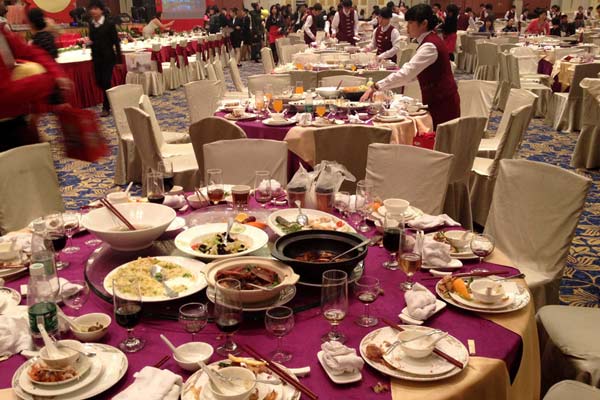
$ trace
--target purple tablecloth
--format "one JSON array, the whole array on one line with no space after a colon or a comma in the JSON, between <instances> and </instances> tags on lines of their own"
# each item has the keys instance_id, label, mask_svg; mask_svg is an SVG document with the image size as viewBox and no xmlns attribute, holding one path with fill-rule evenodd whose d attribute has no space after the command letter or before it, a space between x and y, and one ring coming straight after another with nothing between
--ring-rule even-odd
<instances>
[{"instance_id":1,"label":"purple tablecloth","mask_svg":"<svg viewBox=\"0 0 600 400\"><path fill-rule=\"evenodd\" d=\"M320 336L328 330L328 324L319 313L319 307L296 313L296 325L292 332L284 338L284 346L293 353L293 359L285 365L292 367L311 366L311 374L301 380L323 399L390 399L390 392L376 396L370 388L379 381L389 384L389 378L367 366L362 371L363 381L348 385L336 385L329 380L315 357L321 346ZM522 342L520 336L476 314L449 306L426 322L428 326L448 331L466 345L468 338L477 341L478 356L501 359L505 362L513 379L520 364ZM158 337L159 333L164 333L178 346L191 340L191 335L183 331L183 327L174 321L144 318L135 332L146 340L146 346L141 352L128 354L129 368L124 378L108 391L95 398L109 398L133 382L133 374L147 365L152 365L170 352ZM376 300L371 306L372 315L399 321L397 316L405 305L403 293L399 288L399 283L405 280L404 272L386 270L379 265L389 257L383 248L371 247L365 262L366 274L377 277L380 281L385 294ZM237 342L250 344L263 353L271 352L275 346L275 339L266 334L261 317L244 322L241 330L234 336ZM347 345L357 349L361 339L369 332L385 325L381 324L372 328L359 327L352 321L363 312L363 304L350 296L349 313L339 328L349 337ZM77 254L62 257L71 262L70 267L59 272L60 276L70 280L83 278L84 265L94 249L83 243L92 236L83 234L74 239L74 244L82 248ZM26 359L20 355L16 355L1 363L0 387L10 387L10 381L14 372ZM80 313L103 312L112 315L112 306L92 293L89 300ZM221 342L216 326L212 323L196 336L198 340L207 342L215 346ZM101 342L116 346L125 336L125 331L113 321L108 334ZM181 369L171 358L163 367L181 375L186 379L190 374ZM414 278L433 290L436 280L420 280L426 276L430 276L429 272L421 271ZM309 294L305 287L297 286L299 292L291 304L304 300ZM27 278L23 277L6 284L15 289L27 282ZM189 301L207 301L203 292L189 297ZM512 268L488 264L494 270L509 270L511 274L517 271ZM466 271L475 267L477 263L469 263L462 269ZM220 359L218 355L214 355L211 361ZM428 387L436 383L422 383ZM132 254L130 259L135 259L138 254Z\"/></svg>"}]
</instances>

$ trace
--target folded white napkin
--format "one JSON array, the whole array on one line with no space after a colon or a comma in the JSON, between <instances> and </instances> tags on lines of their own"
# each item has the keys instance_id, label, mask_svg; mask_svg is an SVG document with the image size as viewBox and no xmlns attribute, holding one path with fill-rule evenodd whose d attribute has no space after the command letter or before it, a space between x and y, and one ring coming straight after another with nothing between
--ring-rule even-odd
<instances>
[{"instance_id":1,"label":"folded white napkin","mask_svg":"<svg viewBox=\"0 0 600 400\"><path fill-rule=\"evenodd\" d=\"M439 242L429 236L425 236L421 242L416 244L414 251L422 256L422 264L429 267L445 268L452 259L450 256L451 246L445 243Z\"/></svg>"},{"instance_id":2,"label":"folded white napkin","mask_svg":"<svg viewBox=\"0 0 600 400\"><path fill-rule=\"evenodd\" d=\"M355 211L364 205L364 198L361 196L354 195L350 195L349 197L348 204L348 210L349 212L353 212Z\"/></svg>"},{"instance_id":3,"label":"folded white napkin","mask_svg":"<svg viewBox=\"0 0 600 400\"><path fill-rule=\"evenodd\" d=\"M330 341L322 344L321 347L324 353L322 359L333 375L341 375L347 372L353 372L362 369L364 365L363 359L356 354L356 350L348 347L336 341Z\"/></svg>"},{"instance_id":4,"label":"folded white napkin","mask_svg":"<svg viewBox=\"0 0 600 400\"><path fill-rule=\"evenodd\" d=\"M29 322L26 306L16 306L7 310L3 310L3 315L0 315L0 361L24 350L33 350L34 346L29 330Z\"/></svg>"},{"instance_id":5,"label":"folded white napkin","mask_svg":"<svg viewBox=\"0 0 600 400\"><path fill-rule=\"evenodd\" d=\"M436 215L425 214L408 222L408 225L414 228L419 229L430 229L436 227L445 225L450 226L459 226L461 225L446 214Z\"/></svg>"},{"instance_id":6,"label":"folded white napkin","mask_svg":"<svg viewBox=\"0 0 600 400\"><path fill-rule=\"evenodd\" d=\"M436 297L425 287L419 283L415 283L412 288L405 293L405 299L409 315L415 319L422 321L426 320L430 316L435 312L436 306Z\"/></svg>"},{"instance_id":7,"label":"folded white napkin","mask_svg":"<svg viewBox=\"0 0 600 400\"><path fill-rule=\"evenodd\" d=\"M270 183L272 193L278 192L282 189L281 183L274 179L266 180L266 179L261 181L258 188L259 190L263 191L267 189L267 185Z\"/></svg>"},{"instance_id":8,"label":"folded white napkin","mask_svg":"<svg viewBox=\"0 0 600 400\"><path fill-rule=\"evenodd\" d=\"M182 380L181 376L175 374L170 371L147 366L135 374L135 381L122 392L113 397L113 400L178 400L180 393L182 384Z\"/></svg>"}]
</instances>

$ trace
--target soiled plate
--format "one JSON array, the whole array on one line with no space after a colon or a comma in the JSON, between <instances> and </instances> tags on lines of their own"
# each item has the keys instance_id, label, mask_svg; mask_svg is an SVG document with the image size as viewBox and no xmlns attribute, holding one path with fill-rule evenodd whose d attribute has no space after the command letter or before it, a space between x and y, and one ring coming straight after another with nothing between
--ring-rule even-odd
<instances>
[{"instance_id":1,"label":"soiled plate","mask_svg":"<svg viewBox=\"0 0 600 400\"><path fill-rule=\"evenodd\" d=\"M257 116L257 114L251 113L245 113L241 116L238 117L233 115L232 113L224 114L224 118L228 120L237 121L255 119Z\"/></svg>"},{"instance_id":2,"label":"soiled plate","mask_svg":"<svg viewBox=\"0 0 600 400\"><path fill-rule=\"evenodd\" d=\"M279 297L273 301L266 302L262 303L242 304L243 311L256 312L265 311L273 307L280 306L288 303L296 296L297 290L295 286L289 286L281 291ZM209 286L206 293L208 299L213 303L215 302L215 292L214 288Z\"/></svg>"},{"instance_id":3,"label":"soiled plate","mask_svg":"<svg viewBox=\"0 0 600 400\"><path fill-rule=\"evenodd\" d=\"M285 119L281 120L277 120L270 118L269 118L262 120L262 124L269 126L286 126L293 125L297 122L294 120Z\"/></svg>"},{"instance_id":4,"label":"soiled plate","mask_svg":"<svg viewBox=\"0 0 600 400\"><path fill-rule=\"evenodd\" d=\"M356 233L356 230L343 220L331 214L322 211L310 209L303 209L303 213L307 215L309 219L309 223L312 223L319 219L323 219L322 225L319 229L332 230ZM282 236L286 234L286 233L276 221L276 217L282 217L288 221L295 222L298 214L297 208L290 208L288 209L281 209L270 214L267 220L267 224L277 235ZM341 222L341 226L336 226Z\"/></svg>"},{"instance_id":5,"label":"soiled plate","mask_svg":"<svg viewBox=\"0 0 600 400\"><path fill-rule=\"evenodd\" d=\"M388 123L396 122L400 122L405 120L405 117L401 115L391 116L378 115L375 117L375 121L379 122Z\"/></svg>"},{"instance_id":6,"label":"soiled plate","mask_svg":"<svg viewBox=\"0 0 600 400\"><path fill-rule=\"evenodd\" d=\"M36 395L41 395L28 390L31 386L28 386L26 381L28 381L32 384L33 388L37 388L41 386L48 390L45 391L53 392L57 386L61 386L71 382L87 380L88 384L91 381L86 374L92 368L93 362L99 365L101 371L101 362L91 358L81 355L72 366L77 373L77 375L59 382L43 382L33 381L28 374L30 370L37 361L32 362L29 367L25 369L21 375L19 382L24 389L30 393ZM96 376L101 372L97 371ZM71 385L69 389L73 389Z\"/></svg>"},{"instance_id":7,"label":"soiled plate","mask_svg":"<svg viewBox=\"0 0 600 400\"><path fill-rule=\"evenodd\" d=\"M409 221L424 215L424 212L418 208L413 206L409 206L405 211L403 215L405 222ZM373 217L378 219L383 220L387 211L385 206L380 206L376 212L374 213Z\"/></svg>"},{"instance_id":8,"label":"soiled plate","mask_svg":"<svg viewBox=\"0 0 600 400\"><path fill-rule=\"evenodd\" d=\"M494 303L484 303L477 301L473 299L466 299L453 292L448 292L449 296L455 301L471 308L480 309L484 311L491 310L496 310L505 308L511 305L515 299L515 293L510 293L505 297L498 302Z\"/></svg>"}]
</instances>

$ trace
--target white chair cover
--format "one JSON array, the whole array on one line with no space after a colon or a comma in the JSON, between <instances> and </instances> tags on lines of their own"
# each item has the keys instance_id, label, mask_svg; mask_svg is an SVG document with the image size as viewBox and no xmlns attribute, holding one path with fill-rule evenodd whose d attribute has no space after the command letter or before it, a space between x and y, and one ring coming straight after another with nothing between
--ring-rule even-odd
<instances>
[{"instance_id":1,"label":"white chair cover","mask_svg":"<svg viewBox=\"0 0 600 400\"><path fill-rule=\"evenodd\" d=\"M272 85L274 92L281 92L285 89L289 89L291 85L290 80L290 75L286 74L278 74L274 75L270 74L263 74L259 75L253 75L248 77L248 92L253 95L258 91L264 91L265 85L270 84Z\"/></svg>"},{"instance_id":2,"label":"white chair cover","mask_svg":"<svg viewBox=\"0 0 600 400\"><path fill-rule=\"evenodd\" d=\"M498 45L494 43L484 42L483 41L476 44L477 62L474 79L480 80L497 81L498 79Z\"/></svg>"},{"instance_id":3,"label":"white chair cover","mask_svg":"<svg viewBox=\"0 0 600 400\"><path fill-rule=\"evenodd\" d=\"M158 122L157 118L150 100L147 95L140 96L138 105L140 109L149 114L154 131L157 136L156 140L160 147L164 143L172 144L175 143L189 143L190 141L189 135L185 132L178 132L162 131Z\"/></svg>"},{"instance_id":4,"label":"white chair cover","mask_svg":"<svg viewBox=\"0 0 600 400\"><path fill-rule=\"evenodd\" d=\"M592 180L550 164L525 160L501 160L500 166L491 206L484 233L492 234L496 241L496 248L501 251L525 274L525 279L532 293L536 310L546 304L558 304L559 287L567 257L585 201Z\"/></svg>"},{"instance_id":5,"label":"white chair cover","mask_svg":"<svg viewBox=\"0 0 600 400\"><path fill-rule=\"evenodd\" d=\"M227 91L226 79L224 73L223 65L219 57L217 57L212 63L217 78L221 83L223 93L226 93Z\"/></svg>"},{"instance_id":6,"label":"white chair cover","mask_svg":"<svg viewBox=\"0 0 600 400\"><path fill-rule=\"evenodd\" d=\"M188 109L190 113L190 119L192 124L204 118L212 116L216 111L218 107L220 88L219 84L214 81L205 80L201 81L191 82L184 86L184 92L186 97Z\"/></svg>"},{"instance_id":7,"label":"white chair cover","mask_svg":"<svg viewBox=\"0 0 600 400\"><path fill-rule=\"evenodd\" d=\"M408 145L384 144L371 144L368 149L366 175L366 179L374 185L374 192L384 199L389 198L402 198L408 200L412 205L421 209L426 213L436 215L442 213L447 186L449 182L454 156L452 155Z\"/></svg>"},{"instance_id":8,"label":"white chair cover","mask_svg":"<svg viewBox=\"0 0 600 400\"><path fill-rule=\"evenodd\" d=\"M276 49L279 60L279 63L282 64L282 60L281 58L282 52L281 47L284 46L291 45L291 42L289 38L277 38L275 44L276 42Z\"/></svg>"},{"instance_id":9,"label":"white chair cover","mask_svg":"<svg viewBox=\"0 0 600 400\"><path fill-rule=\"evenodd\" d=\"M247 92L247 88L244 87L237 64L237 62L234 58L230 58L229 60L230 74L235 87L237 92Z\"/></svg>"},{"instance_id":10,"label":"white chair cover","mask_svg":"<svg viewBox=\"0 0 600 400\"><path fill-rule=\"evenodd\" d=\"M506 55L507 66L510 80L512 88L521 88L532 92L540 98L536 104L536 108L534 108L535 116L542 117L546 115L551 94L551 89L546 85L534 82L522 80L520 75L518 62L516 57L510 54Z\"/></svg>"},{"instance_id":11,"label":"white chair cover","mask_svg":"<svg viewBox=\"0 0 600 400\"><path fill-rule=\"evenodd\" d=\"M151 53L143 51L143 52L126 53L125 58L127 66L126 84L137 84L142 86L144 94L151 95L161 95L164 91L164 85L161 83L162 79L157 71L156 62L151 60Z\"/></svg>"},{"instance_id":12,"label":"white chair cover","mask_svg":"<svg viewBox=\"0 0 600 400\"><path fill-rule=\"evenodd\" d=\"M181 86L191 81L190 72L190 66L188 62L187 66L183 55L178 55L177 57L179 61L179 73ZM184 48L187 47L187 40L180 40L178 43L179 46Z\"/></svg>"},{"instance_id":13,"label":"white chair cover","mask_svg":"<svg viewBox=\"0 0 600 400\"><path fill-rule=\"evenodd\" d=\"M585 78L581 81L580 85L583 90L583 105L582 107L585 111L582 117L582 129L579 135L571 161L571 165L575 168L583 168L592 169L600 167L600 79Z\"/></svg>"},{"instance_id":14,"label":"white chair cover","mask_svg":"<svg viewBox=\"0 0 600 400\"><path fill-rule=\"evenodd\" d=\"M539 58L536 51L526 46L517 46L509 49L510 54L514 56L518 60L519 71L521 75L526 75L537 74Z\"/></svg>"},{"instance_id":15,"label":"white chair cover","mask_svg":"<svg viewBox=\"0 0 600 400\"><path fill-rule=\"evenodd\" d=\"M360 86L366 84L368 78L357 76L350 75L344 74L346 75L340 75L319 77L321 83L319 84L325 87L337 87L340 81L342 81L341 87Z\"/></svg>"},{"instance_id":16,"label":"white chair cover","mask_svg":"<svg viewBox=\"0 0 600 400\"><path fill-rule=\"evenodd\" d=\"M400 67L406 63L412 58L416 51L417 46L413 43L409 43L408 45L400 50L397 56L397 63Z\"/></svg>"},{"instance_id":17,"label":"white chair cover","mask_svg":"<svg viewBox=\"0 0 600 400\"><path fill-rule=\"evenodd\" d=\"M460 105L461 117L483 117L487 120L490 116L491 111L495 94L498 88L498 82L478 80L458 80L457 83L460 100Z\"/></svg>"},{"instance_id":18,"label":"white chair cover","mask_svg":"<svg viewBox=\"0 0 600 400\"><path fill-rule=\"evenodd\" d=\"M304 90L310 90L314 89L319 86L318 77L318 72L303 70L295 70L287 72L289 73L291 86L295 86L297 82L302 82Z\"/></svg>"},{"instance_id":19,"label":"white chair cover","mask_svg":"<svg viewBox=\"0 0 600 400\"><path fill-rule=\"evenodd\" d=\"M188 59L188 64L189 72L188 70L189 78L189 82L198 81L204 79L203 72L203 66L201 61L201 57L199 53L187 57Z\"/></svg>"},{"instance_id":20,"label":"white chair cover","mask_svg":"<svg viewBox=\"0 0 600 400\"><path fill-rule=\"evenodd\" d=\"M283 141L260 139L234 139L230 140L222 140L210 143L204 144L203 151L205 171L214 168L222 169L224 182L254 186L255 172L260 170L269 171L272 178L278 181L285 187L287 183L287 166L288 150L287 143ZM231 162L235 159L239 162Z\"/></svg>"},{"instance_id":21,"label":"white chair cover","mask_svg":"<svg viewBox=\"0 0 600 400\"><path fill-rule=\"evenodd\" d=\"M206 67L208 80L215 81L219 81L219 78L218 78L214 67L211 61L205 65ZM222 84L219 85L222 86Z\"/></svg>"},{"instance_id":22,"label":"white chair cover","mask_svg":"<svg viewBox=\"0 0 600 400\"><path fill-rule=\"evenodd\" d=\"M275 66L272 51L269 47L263 47L260 52L261 54L261 58L265 74L269 74L274 70Z\"/></svg>"},{"instance_id":23,"label":"white chair cover","mask_svg":"<svg viewBox=\"0 0 600 400\"><path fill-rule=\"evenodd\" d=\"M169 63L163 63L163 75L166 89L172 90L176 89L181 86L181 78L180 69L177 65L177 61L175 57L170 57ZM176 42L171 42L170 46L175 50L177 46ZM165 64L168 65L168 69L170 73L165 74Z\"/></svg>"},{"instance_id":24,"label":"white chair cover","mask_svg":"<svg viewBox=\"0 0 600 400\"><path fill-rule=\"evenodd\" d=\"M284 65L292 62L292 55L295 54L295 50L294 45L288 44L290 45L280 45L278 49L279 63L280 65Z\"/></svg>"},{"instance_id":25,"label":"white chair cover","mask_svg":"<svg viewBox=\"0 0 600 400\"><path fill-rule=\"evenodd\" d=\"M575 398L578 400L600 400L600 389L575 380L565 380L553 385L543 398L543 400L562 400L570 398Z\"/></svg>"},{"instance_id":26,"label":"white chair cover","mask_svg":"<svg viewBox=\"0 0 600 400\"><path fill-rule=\"evenodd\" d=\"M444 205L444 212L457 221L466 229L472 229L472 215L470 199L469 180L472 167L487 121L487 117L460 117L437 126L434 150L455 155Z\"/></svg>"},{"instance_id":27,"label":"white chair cover","mask_svg":"<svg viewBox=\"0 0 600 400\"><path fill-rule=\"evenodd\" d=\"M55 212L62 212L64 208L57 177L54 166L49 142L19 147L0 153L0 235L24 228L34 219Z\"/></svg>"}]
</instances>

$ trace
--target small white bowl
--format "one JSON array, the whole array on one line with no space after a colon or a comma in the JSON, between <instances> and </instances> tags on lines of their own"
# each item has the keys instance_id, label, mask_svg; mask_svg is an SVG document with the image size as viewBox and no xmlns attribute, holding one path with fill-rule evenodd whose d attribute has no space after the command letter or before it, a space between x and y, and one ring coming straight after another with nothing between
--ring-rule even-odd
<instances>
[{"instance_id":1,"label":"small white bowl","mask_svg":"<svg viewBox=\"0 0 600 400\"><path fill-rule=\"evenodd\" d=\"M409 201L402 199L395 198L391 198L383 201L386 211L396 214L403 214L407 210L410 205Z\"/></svg>"},{"instance_id":2,"label":"small white bowl","mask_svg":"<svg viewBox=\"0 0 600 400\"><path fill-rule=\"evenodd\" d=\"M193 194L186 197L189 203L192 208L197 209L208 206L208 202L202 199L199 199L197 195Z\"/></svg>"},{"instance_id":3,"label":"small white bowl","mask_svg":"<svg viewBox=\"0 0 600 400\"><path fill-rule=\"evenodd\" d=\"M429 356L433 351L435 347L434 339L436 335L432 335L406 343L400 343L401 348L407 356L417 359ZM426 334L427 332L412 330L406 330L398 334L398 339L406 341Z\"/></svg>"},{"instance_id":4,"label":"small white bowl","mask_svg":"<svg viewBox=\"0 0 600 400\"><path fill-rule=\"evenodd\" d=\"M125 203L129 202L129 197L128 193L123 192L119 191L120 192L114 192L110 193L107 195L107 199L113 204L118 204Z\"/></svg>"},{"instance_id":5,"label":"small white bowl","mask_svg":"<svg viewBox=\"0 0 600 400\"><path fill-rule=\"evenodd\" d=\"M472 239L473 233L469 232L465 234L465 231L459 230L450 230L443 233L445 238L449 241L451 245L457 249L463 249L467 247Z\"/></svg>"},{"instance_id":6,"label":"small white bowl","mask_svg":"<svg viewBox=\"0 0 600 400\"><path fill-rule=\"evenodd\" d=\"M487 303L492 304L502 300L506 295L503 286L498 282L488 279L483 278L481 279L476 279L470 284L470 288L474 299L483 303Z\"/></svg>"},{"instance_id":7,"label":"small white bowl","mask_svg":"<svg viewBox=\"0 0 600 400\"><path fill-rule=\"evenodd\" d=\"M238 391L229 390L225 391L223 386L218 388L223 390L222 394L214 390L213 386L210 382L207 386L214 398L218 400L245 400L254 389L256 385L256 378L253 372L245 368L241 367L232 366L220 369L219 372L226 377L239 378L246 380L247 385L242 385L243 381L237 381L241 383L238 385L240 390Z\"/></svg>"},{"instance_id":8,"label":"small white bowl","mask_svg":"<svg viewBox=\"0 0 600 400\"><path fill-rule=\"evenodd\" d=\"M103 328L89 332L83 332L77 331L71 328L71 330L77 339L84 342L96 342L105 336L112 321L109 315L102 313L89 313L80 316L74 319L73 322L78 325L87 326L92 326L98 323L103 326Z\"/></svg>"},{"instance_id":9,"label":"small white bowl","mask_svg":"<svg viewBox=\"0 0 600 400\"><path fill-rule=\"evenodd\" d=\"M63 347L58 347L59 352L61 353L61 357L57 358L48 358L47 348L44 346L39 352L40 357L49 367L54 368L64 368L75 363L78 358L80 354L76 351L69 348L77 349L83 352L83 347L81 343L75 340L62 340L57 343L63 343L71 348Z\"/></svg>"},{"instance_id":10,"label":"small white bowl","mask_svg":"<svg viewBox=\"0 0 600 400\"><path fill-rule=\"evenodd\" d=\"M173 195L177 195L184 194L184 192L183 187L178 185L174 185L170 191L167 193Z\"/></svg>"},{"instance_id":11,"label":"small white bowl","mask_svg":"<svg viewBox=\"0 0 600 400\"><path fill-rule=\"evenodd\" d=\"M189 342L177 347L177 351L185 357L185 361L180 359L173 352L173 357L179 366L183 369L187 371L193 372L199 369L200 367L198 363L200 361L207 363L214 351L213 347L210 344L202 342Z\"/></svg>"}]
</instances>

